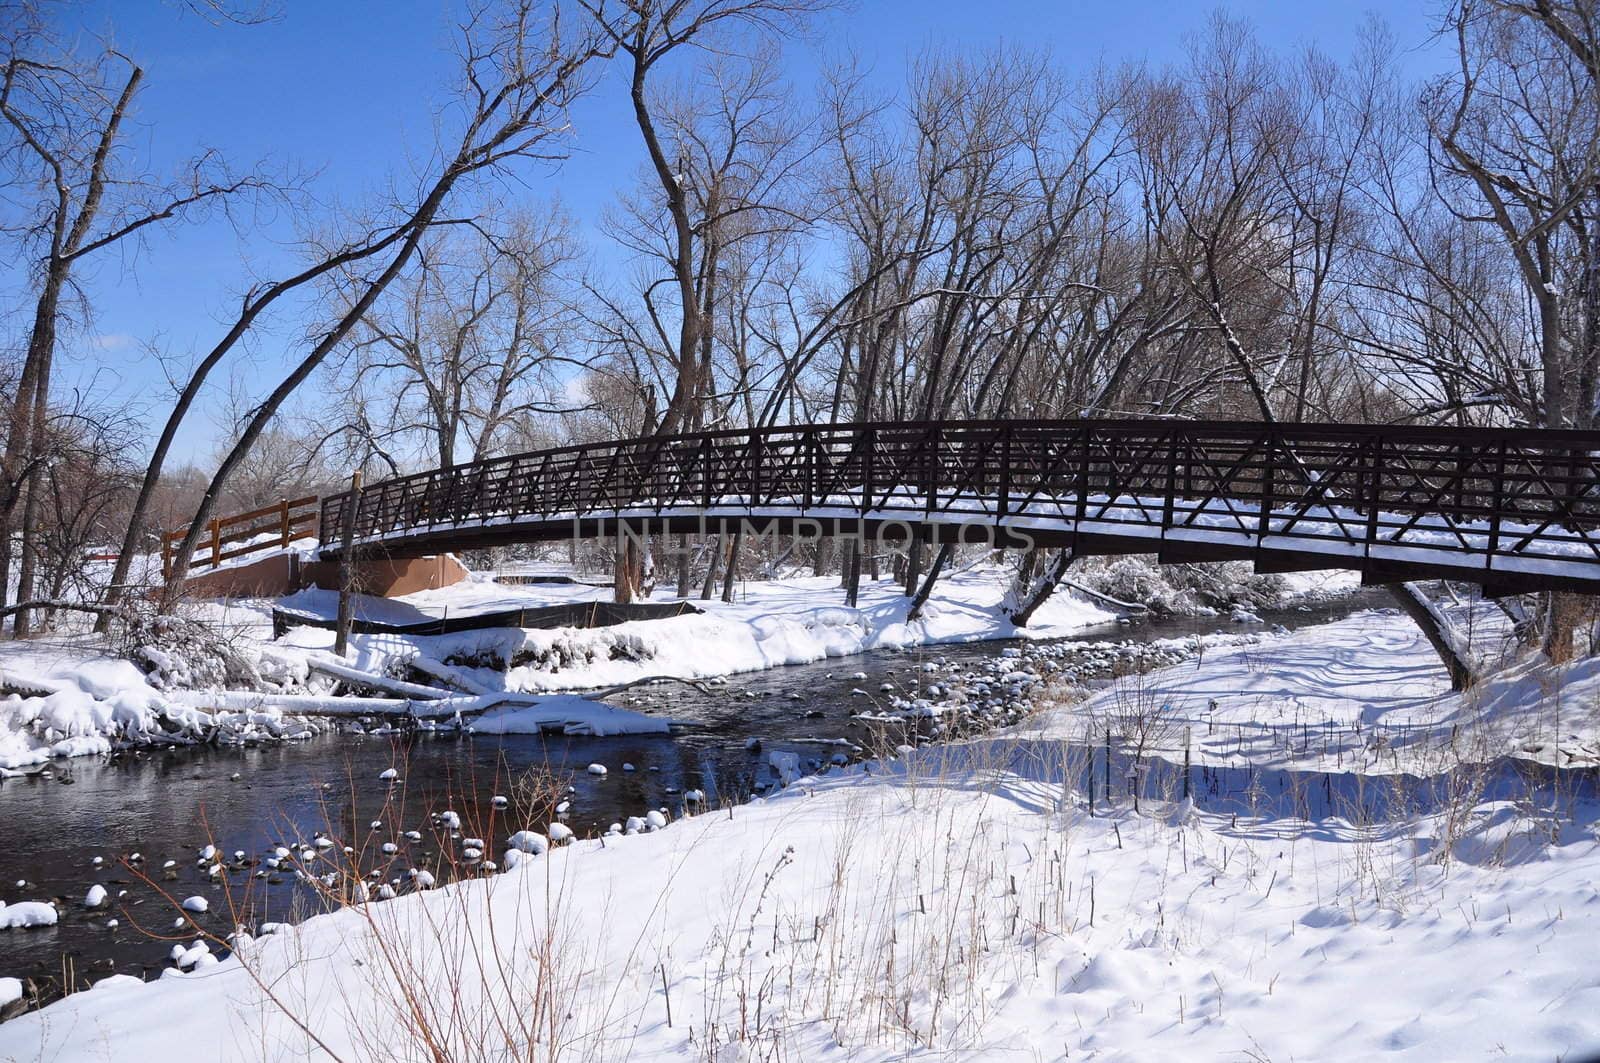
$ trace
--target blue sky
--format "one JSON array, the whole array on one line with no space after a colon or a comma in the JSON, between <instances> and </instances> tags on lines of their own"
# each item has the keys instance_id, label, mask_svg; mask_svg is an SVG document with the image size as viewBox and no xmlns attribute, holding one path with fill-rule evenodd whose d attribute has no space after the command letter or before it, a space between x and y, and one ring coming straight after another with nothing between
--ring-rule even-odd
<instances>
[{"instance_id":1,"label":"blue sky","mask_svg":"<svg viewBox=\"0 0 1600 1063\"><path fill-rule=\"evenodd\" d=\"M436 0L281 0L279 20L260 26L211 25L173 0L90 0L78 8L85 29L108 34L147 71L136 140L153 170L164 171L202 147L216 147L241 165L265 158L280 168L315 171L313 186L322 202L357 204L431 145L430 104L440 98L452 70L446 50L452 5ZM1217 6L1211 3L990 0L863 0L818 22L811 40L789 47L784 63L801 93L823 57L854 51L886 86L899 85L909 59L927 46L987 47L1003 43L1046 48L1068 72L1086 72L1101 60L1164 63L1181 59L1185 34L1199 27ZM209 224L154 237L134 261L107 258L83 276L95 310L90 333L72 337L63 353L61 386L92 386L98 393L147 402L152 435L159 427L168 385L146 346L155 342L179 363L210 346L251 269L272 277L291 261L282 244L259 235L245 244L224 224ZM634 181L643 158L622 82L612 75L576 111L576 154L555 172L535 180L529 195L560 199L591 243L604 241L594 228L607 204ZM1266 45L1287 50L1312 42L1336 57L1348 54L1369 11L1387 22L1400 50L1402 67L1419 76L1432 72L1439 53L1428 44L1442 0L1366 6L1322 0L1252 0L1225 4L1225 10L1252 23ZM185 428L177 457L204 460L216 444L216 412L229 385L255 394L275 379L298 338L288 331L264 335ZM280 240L289 233L279 225L268 227Z\"/></svg>"}]
</instances>

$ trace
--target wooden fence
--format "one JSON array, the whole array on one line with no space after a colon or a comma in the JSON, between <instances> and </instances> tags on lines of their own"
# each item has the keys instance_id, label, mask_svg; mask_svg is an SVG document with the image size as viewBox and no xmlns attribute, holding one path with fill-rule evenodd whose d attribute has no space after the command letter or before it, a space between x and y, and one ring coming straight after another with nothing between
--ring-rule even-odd
<instances>
[{"instance_id":1,"label":"wooden fence","mask_svg":"<svg viewBox=\"0 0 1600 1063\"><path fill-rule=\"evenodd\" d=\"M285 549L295 541L316 538L319 512L317 496L292 499L251 511L211 520L207 526L207 536L197 548L191 563L191 572L215 567L238 558ZM163 535L162 546L163 578L170 578L174 550L189 532L189 525Z\"/></svg>"}]
</instances>

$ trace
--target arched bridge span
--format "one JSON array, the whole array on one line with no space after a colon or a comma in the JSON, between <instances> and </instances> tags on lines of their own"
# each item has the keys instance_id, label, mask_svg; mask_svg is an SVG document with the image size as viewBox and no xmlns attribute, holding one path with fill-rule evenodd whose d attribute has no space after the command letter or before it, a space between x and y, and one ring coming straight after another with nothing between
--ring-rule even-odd
<instances>
[{"instance_id":1,"label":"arched bridge span","mask_svg":"<svg viewBox=\"0 0 1600 1063\"><path fill-rule=\"evenodd\" d=\"M1157 553L1163 561L1251 560L1261 572L1351 567L1371 583L1437 577L1477 582L1496 594L1548 588L1600 593L1600 432L1131 420L1013 421L818 425L723 431L558 448L496 458L388 480L321 500L321 556L334 560L348 546L354 554L404 556L616 532L618 525L664 533L740 528L798 533L919 535L931 540L1070 547L1082 554Z\"/></svg>"}]
</instances>

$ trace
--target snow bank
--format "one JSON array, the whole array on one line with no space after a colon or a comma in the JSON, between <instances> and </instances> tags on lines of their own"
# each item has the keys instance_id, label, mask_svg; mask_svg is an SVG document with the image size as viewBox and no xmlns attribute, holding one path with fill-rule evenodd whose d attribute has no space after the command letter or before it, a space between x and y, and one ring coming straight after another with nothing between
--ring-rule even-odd
<instances>
[{"instance_id":1,"label":"snow bank","mask_svg":"<svg viewBox=\"0 0 1600 1063\"><path fill-rule=\"evenodd\" d=\"M1565 666L1551 666L1538 656L1527 656L1463 693L1452 693L1442 665L1416 626L1396 611L1365 611L1331 624L1305 628L1258 644L1223 645L1204 654L1195 664L1156 672L1035 720L1026 733L1053 739L1081 737L1086 729L1133 724L1135 716L1155 720L1148 749L1179 761L1185 732L1191 737L1194 763L1375 774L1430 773L1461 760L1484 761L1509 754L1567 767L1600 763L1600 657L1581 658Z\"/></svg>"},{"instance_id":2,"label":"snow bank","mask_svg":"<svg viewBox=\"0 0 1600 1063\"><path fill-rule=\"evenodd\" d=\"M472 689L508 689L532 693L610 686L653 676L699 679L849 655L875 649L1008 638L1041 639L1071 634L1115 620L1114 614L1062 591L1041 607L1027 628L1016 628L1000 612L1012 568L982 561L943 576L919 620L908 620L910 601L893 581L863 582L858 609L845 608L837 579L809 577L747 584L745 597L733 603L694 601L707 612L664 620L638 621L597 629L480 630L442 636L357 635L352 638L357 666L369 671L388 671L409 662ZM505 586L471 581L407 597L391 608L407 616L455 614L604 598L607 589L576 585ZM331 631L295 627L278 645L286 649L321 650L332 644ZM322 609L328 601L303 595L294 599L299 608Z\"/></svg>"},{"instance_id":3,"label":"snow bank","mask_svg":"<svg viewBox=\"0 0 1600 1063\"><path fill-rule=\"evenodd\" d=\"M35 901L24 901L6 905L0 903L0 929L30 928L54 926L59 921L59 914L54 906L47 902Z\"/></svg>"},{"instance_id":4,"label":"snow bank","mask_svg":"<svg viewBox=\"0 0 1600 1063\"><path fill-rule=\"evenodd\" d=\"M227 1057L241 1045L304 1045L304 1037L261 988L294 987L277 997L335 1054L356 1058L375 1027L392 1030L385 1050L404 1055L414 1006L452 1047L529 1055L534 1046L481 1042L484 1032L527 1028L493 1016L509 979L514 1009L555 1007L563 1049L580 1058L679 1059L1030 1059L1044 1046L1073 1058L1478 1059L1509 1049L1516 1058L1583 1057L1600 1044L1600 987L1589 973L1600 914L1594 900L1596 807L1578 801L1572 828L1506 866L1447 865L1422 857L1403 830L1354 835L1331 824L1246 823L1185 806L1172 815L1089 814L1051 778L1052 742L1038 739L1017 759L1014 740L995 739L965 747L969 768L931 773L920 760L834 774L736 810L556 848L531 831L508 840L517 871L326 915L253 941L240 957L124 992L79 994L0 1026L0 1058L88 1058L107 1043L129 1058ZM760 987L761 1009L748 1002L741 986Z\"/></svg>"}]
</instances>

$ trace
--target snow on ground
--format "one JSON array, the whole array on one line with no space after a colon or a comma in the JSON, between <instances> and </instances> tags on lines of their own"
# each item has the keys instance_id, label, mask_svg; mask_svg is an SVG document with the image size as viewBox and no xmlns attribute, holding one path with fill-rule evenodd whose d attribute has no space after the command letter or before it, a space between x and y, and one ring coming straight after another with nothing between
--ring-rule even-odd
<instances>
[{"instance_id":1,"label":"snow on ground","mask_svg":"<svg viewBox=\"0 0 1600 1063\"><path fill-rule=\"evenodd\" d=\"M1398 612L1375 610L1255 645L1231 646L1203 654L1193 663L1124 682L1071 709L1051 714L1036 727L1039 738L1066 739L1111 725L1117 731L1140 727L1152 737L1147 747L1180 760L1185 733L1191 737L1194 763L1378 774L1405 771L1427 773L1462 759L1484 760L1505 753L1549 763L1566 767L1600 763L1600 655L1553 667L1536 655L1513 661L1465 693L1452 693L1440 662L1418 628ZM1490 640L1499 629L1485 622L1479 629Z\"/></svg>"},{"instance_id":2,"label":"snow on ground","mask_svg":"<svg viewBox=\"0 0 1600 1063\"><path fill-rule=\"evenodd\" d=\"M90 1058L110 1044L122 1058L385 1058L421 1051L426 1031L456 1055L556 1055L569 1059L1373 1059L1578 1059L1600 1050L1600 979L1592 953L1600 934L1600 812L1590 790L1555 801L1489 802L1359 828L1337 816L1306 822L1281 809L1252 819L1176 802L1091 811L1060 782L1086 708L1056 709L1037 726L802 780L768 800L683 820L663 830L554 847L504 875L345 910L243 943L240 956L142 987L82 994L0 1025L0 1058ZM1537 717L1548 687L1513 673L1480 702L1448 695L1399 616L1370 613L1252 646L1227 649L1123 685L1215 709L1232 726L1254 713L1293 727L1293 711L1371 726L1439 728L1468 712Z\"/></svg>"}]
</instances>

